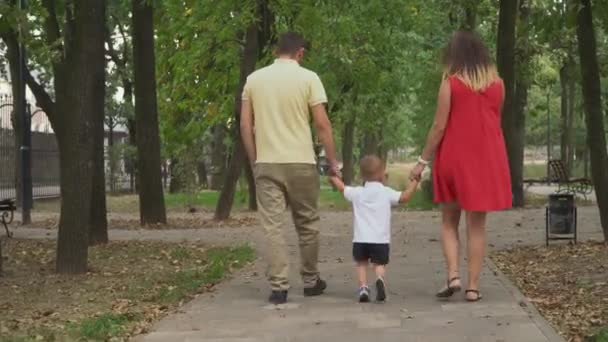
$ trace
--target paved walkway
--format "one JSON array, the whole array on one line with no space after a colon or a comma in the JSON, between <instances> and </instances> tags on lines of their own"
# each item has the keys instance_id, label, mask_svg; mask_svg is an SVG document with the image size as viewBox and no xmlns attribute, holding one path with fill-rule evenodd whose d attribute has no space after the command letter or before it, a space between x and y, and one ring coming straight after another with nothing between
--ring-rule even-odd
<instances>
[{"instance_id":1,"label":"paved walkway","mask_svg":"<svg viewBox=\"0 0 608 342\"><path fill-rule=\"evenodd\" d=\"M278 307L266 305L268 290L264 277L264 261L259 259L254 265L218 287L214 293L203 295L181 308L179 312L159 322L148 335L136 337L135 341L154 342L159 341L214 341L218 342L291 341L333 341L337 342L378 341L503 341L508 342L563 341L536 312L520 293L488 261L483 271L482 288L485 298L479 303L465 303L461 294L446 302L437 301L433 294L446 281L438 236L439 214L431 212L395 213L393 223L392 258L388 273L389 299L385 304L360 304L355 302L355 283L350 253L351 213L325 213L322 218L322 242L320 270L330 285L324 296L304 299L296 267L292 267L292 287L288 304ZM503 248L513 245L542 243L544 239L544 210L513 211L492 215L488 227L489 248ZM262 255L264 248L260 227L195 230L167 231L111 231L111 239L149 239L178 240L199 238L212 244L233 244L239 242L251 242ZM580 239L601 238L597 208L590 207L579 210ZM46 237L50 231L31 229L15 229L15 236ZM294 265L297 260L297 245L294 230L287 230Z\"/></svg>"}]
</instances>

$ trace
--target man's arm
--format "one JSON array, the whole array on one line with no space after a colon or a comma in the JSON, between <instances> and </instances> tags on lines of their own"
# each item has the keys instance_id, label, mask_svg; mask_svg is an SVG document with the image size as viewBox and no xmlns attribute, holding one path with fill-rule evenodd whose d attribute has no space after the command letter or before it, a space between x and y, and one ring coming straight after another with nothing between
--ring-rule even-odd
<instances>
[{"instance_id":1,"label":"man's arm","mask_svg":"<svg viewBox=\"0 0 608 342\"><path fill-rule=\"evenodd\" d=\"M332 184L335 186L338 191L343 193L345 189L345 185L341 179L339 177L335 176L334 176L329 177L329 178Z\"/></svg>"},{"instance_id":2,"label":"man's arm","mask_svg":"<svg viewBox=\"0 0 608 342\"><path fill-rule=\"evenodd\" d=\"M325 149L326 157L330 164L331 171L330 174L334 175L338 173L338 166L334 141L333 139L332 126L327 114L324 103L313 105L312 110L313 120L317 133L318 137Z\"/></svg>"},{"instance_id":3,"label":"man's arm","mask_svg":"<svg viewBox=\"0 0 608 342\"><path fill-rule=\"evenodd\" d=\"M241 107L240 128L241 136L243 144L249 160L251 164L255 164L257 158L256 153L256 149L254 137L253 126L253 109L250 101L243 99Z\"/></svg>"},{"instance_id":4,"label":"man's arm","mask_svg":"<svg viewBox=\"0 0 608 342\"><path fill-rule=\"evenodd\" d=\"M415 179L411 180L406 190L401 193L401 196L399 200L399 203L406 203L410 200L417 188L419 183L419 180Z\"/></svg>"}]
</instances>

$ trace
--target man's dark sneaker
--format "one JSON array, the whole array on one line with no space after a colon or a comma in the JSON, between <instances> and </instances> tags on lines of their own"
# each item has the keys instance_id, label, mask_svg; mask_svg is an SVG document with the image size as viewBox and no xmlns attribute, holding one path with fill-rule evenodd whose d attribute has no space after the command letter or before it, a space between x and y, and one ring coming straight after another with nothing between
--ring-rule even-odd
<instances>
[{"instance_id":1,"label":"man's dark sneaker","mask_svg":"<svg viewBox=\"0 0 608 342\"><path fill-rule=\"evenodd\" d=\"M382 278L378 278L376 282L376 301L379 302L384 302L386 299L386 286L384 281Z\"/></svg>"},{"instance_id":2,"label":"man's dark sneaker","mask_svg":"<svg viewBox=\"0 0 608 342\"><path fill-rule=\"evenodd\" d=\"M359 302L361 303L365 303L369 302L370 298L369 293L369 288L366 286L364 286L360 288L358 293L359 295Z\"/></svg>"},{"instance_id":3,"label":"man's dark sneaker","mask_svg":"<svg viewBox=\"0 0 608 342\"><path fill-rule=\"evenodd\" d=\"M304 296L317 296L323 294L324 290L326 289L327 285L325 281L321 279L318 279L314 287L304 288Z\"/></svg>"},{"instance_id":4,"label":"man's dark sneaker","mask_svg":"<svg viewBox=\"0 0 608 342\"><path fill-rule=\"evenodd\" d=\"M288 292L289 291L283 290L279 291L272 291L272 292L269 298L269 302L276 305L283 304L287 302L287 298Z\"/></svg>"}]
</instances>

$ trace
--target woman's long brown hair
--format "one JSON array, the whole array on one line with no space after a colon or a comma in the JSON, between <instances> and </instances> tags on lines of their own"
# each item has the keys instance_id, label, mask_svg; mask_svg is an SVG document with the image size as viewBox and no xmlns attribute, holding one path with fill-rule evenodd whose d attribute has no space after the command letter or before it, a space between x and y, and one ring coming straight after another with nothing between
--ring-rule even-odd
<instances>
[{"instance_id":1,"label":"woman's long brown hair","mask_svg":"<svg viewBox=\"0 0 608 342\"><path fill-rule=\"evenodd\" d=\"M444 51L443 59L444 77L456 76L472 89L476 91L482 91L500 78L495 65L490 55L490 51L485 45L480 37L477 33L466 31L456 31Z\"/></svg>"}]
</instances>

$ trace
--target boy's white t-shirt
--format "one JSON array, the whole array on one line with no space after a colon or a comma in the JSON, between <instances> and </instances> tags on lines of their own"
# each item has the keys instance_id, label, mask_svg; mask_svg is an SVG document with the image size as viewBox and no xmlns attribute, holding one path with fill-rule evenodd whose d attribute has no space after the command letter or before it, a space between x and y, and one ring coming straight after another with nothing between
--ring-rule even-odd
<instances>
[{"instance_id":1,"label":"boy's white t-shirt","mask_svg":"<svg viewBox=\"0 0 608 342\"><path fill-rule=\"evenodd\" d=\"M354 215L354 233L353 242L358 243L390 243L391 227L391 207L399 203L401 193L383 185L381 182L366 182L364 186L359 186L355 187L347 186L344 189L344 197L350 202L352 202Z\"/></svg>"}]
</instances>

